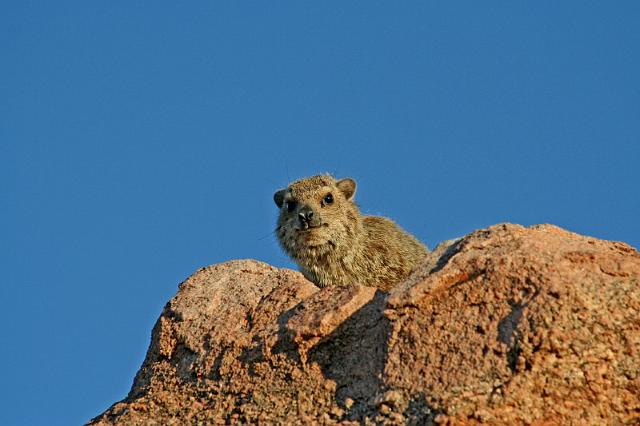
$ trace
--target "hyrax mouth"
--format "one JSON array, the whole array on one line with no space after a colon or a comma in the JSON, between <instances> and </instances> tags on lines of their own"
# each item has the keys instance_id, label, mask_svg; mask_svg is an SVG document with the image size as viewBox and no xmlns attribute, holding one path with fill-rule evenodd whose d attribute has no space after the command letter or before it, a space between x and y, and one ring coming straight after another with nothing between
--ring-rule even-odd
<instances>
[{"instance_id":1,"label":"hyrax mouth","mask_svg":"<svg viewBox=\"0 0 640 426\"><path fill-rule=\"evenodd\" d=\"M300 226L302 227L297 229L298 232L309 232L316 229L327 227L329 226L328 223L323 223L311 225L313 224L311 224L306 223Z\"/></svg>"}]
</instances>

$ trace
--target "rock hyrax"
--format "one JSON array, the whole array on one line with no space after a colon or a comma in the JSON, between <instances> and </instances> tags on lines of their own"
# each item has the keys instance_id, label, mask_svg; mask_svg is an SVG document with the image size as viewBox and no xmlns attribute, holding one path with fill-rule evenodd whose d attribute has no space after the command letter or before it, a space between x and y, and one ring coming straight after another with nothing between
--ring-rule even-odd
<instances>
[{"instance_id":1,"label":"rock hyrax","mask_svg":"<svg viewBox=\"0 0 640 426\"><path fill-rule=\"evenodd\" d=\"M320 287L339 285L362 285L376 287L386 291L405 278L427 253L427 248L415 238L401 229L396 223L385 217L362 215L353 200L356 190L356 182L350 178L338 180L328 175L318 175L293 182L285 189L281 189L274 194L274 201L280 209L276 234L283 249L299 266L305 277Z\"/></svg>"}]
</instances>

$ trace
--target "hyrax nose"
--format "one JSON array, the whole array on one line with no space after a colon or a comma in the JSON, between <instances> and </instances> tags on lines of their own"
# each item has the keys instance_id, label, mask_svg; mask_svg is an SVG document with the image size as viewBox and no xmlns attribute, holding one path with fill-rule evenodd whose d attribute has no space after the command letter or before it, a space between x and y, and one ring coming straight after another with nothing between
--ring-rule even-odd
<instances>
[{"instance_id":1,"label":"hyrax nose","mask_svg":"<svg viewBox=\"0 0 640 426\"><path fill-rule=\"evenodd\" d=\"M313 217L314 213L312 209L307 206L303 206L299 211L299 218L301 222L310 222Z\"/></svg>"}]
</instances>

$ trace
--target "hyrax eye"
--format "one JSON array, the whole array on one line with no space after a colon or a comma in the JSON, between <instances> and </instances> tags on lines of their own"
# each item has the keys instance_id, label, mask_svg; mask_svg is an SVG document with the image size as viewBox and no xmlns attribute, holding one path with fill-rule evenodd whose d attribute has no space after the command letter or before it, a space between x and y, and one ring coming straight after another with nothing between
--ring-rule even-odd
<instances>
[{"instance_id":1,"label":"hyrax eye","mask_svg":"<svg viewBox=\"0 0 640 426\"><path fill-rule=\"evenodd\" d=\"M287 200L286 205L288 212L292 212L296 209L297 203L294 201L288 201Z\"/></svg>"},{"instance_id":2,"label":"hyrax eye","mask_svg":"<svg viewBox=\"0 0 640 426\"><path fill-rule=\"evenodd\" d=\"M324 204L328 205L333 203L334 201L333 197L331 193L328 193L323 199Z\"/></svg>"}]
</instances>

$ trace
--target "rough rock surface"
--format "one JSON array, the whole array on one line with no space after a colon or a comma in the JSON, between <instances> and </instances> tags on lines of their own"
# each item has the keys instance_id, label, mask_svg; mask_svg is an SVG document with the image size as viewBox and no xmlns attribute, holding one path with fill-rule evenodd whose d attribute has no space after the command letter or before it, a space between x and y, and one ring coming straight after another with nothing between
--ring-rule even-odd
<instances>
[{"instance_id":1,"label":"rough rock surface","mask_svg":"<svg viewBox=\"0 0 640 426\"><path fill-rule=\"evenodd\" d=\"M351 424L633 424L640 424L640 254L629 245L581 236L550 225L532 226L498 225L439 246L409 278L387 294L362 286L318 289L298 273L249 260L229 262L202 269L180 285L177 295L167 304L153 331L150 349L128 396L91 421L91 425L131 424L214 424L218 423Z\"/></svg>"}]
</instances>

